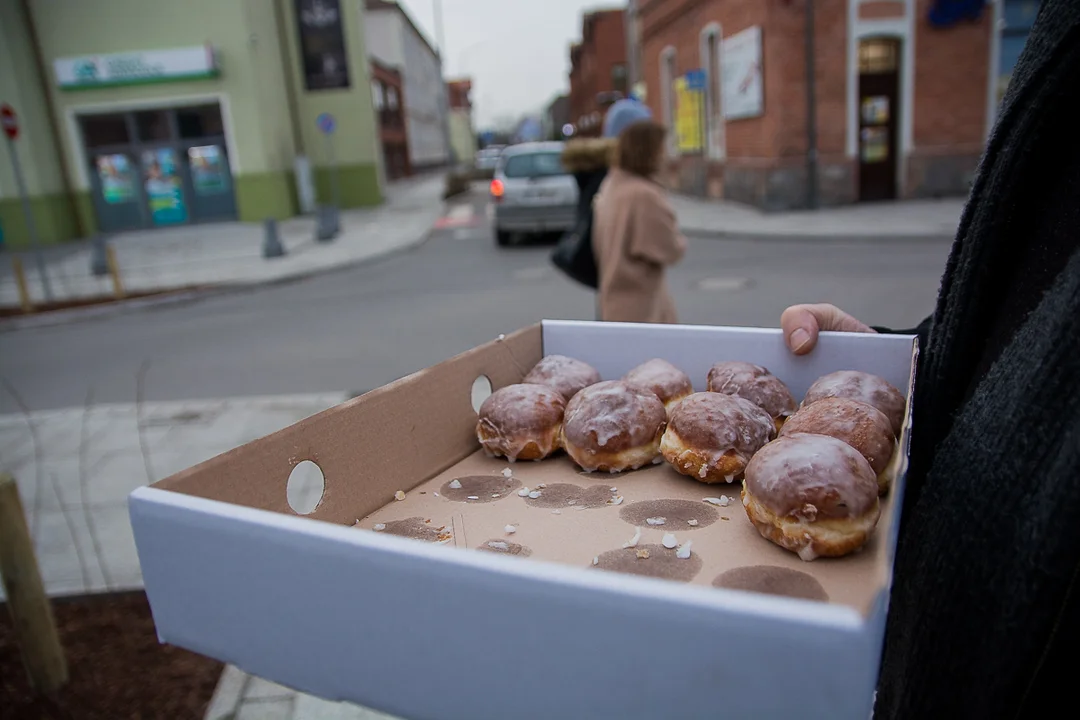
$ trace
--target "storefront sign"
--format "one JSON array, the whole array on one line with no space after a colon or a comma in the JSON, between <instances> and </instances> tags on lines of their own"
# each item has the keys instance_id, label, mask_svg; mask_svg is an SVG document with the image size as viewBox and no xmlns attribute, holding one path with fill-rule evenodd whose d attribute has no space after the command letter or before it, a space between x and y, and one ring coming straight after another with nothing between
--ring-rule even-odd
<instances>
[{"instance_id":1,"label":"storefront sign","mask_svg":"<svg viewBox=\"0 0 1080 720\"><path fill-rule=\"evenodd\" d=\"M295 0L306 90L342 89L350 87L340 0Z\"/></svg>"},{"instance_id":2,"label":"storefront sign","mask_svg":"<svg viewBox=\"0 0 1080 720\"><path fill-rule=\"evenodd\" d=\"M732 36L724 38L721 45L722 67L722 96L724 118L730 120L757 117L763 114L762 38L760 26L753 26Z\"/></svg>"},{"instance_id":3,"label":"storefront sign","mask_svg":"<svg viewBox=\"0 0 1080 720\"><path fill-rule=\"evenodd\" d=\"M192 47L125 53L59 58L54 61L54 70L58 85L64 89L80 89L109 86L151 83L217 77L218 71L213 50L209 45Z\"/></svg>"}]
</instances>

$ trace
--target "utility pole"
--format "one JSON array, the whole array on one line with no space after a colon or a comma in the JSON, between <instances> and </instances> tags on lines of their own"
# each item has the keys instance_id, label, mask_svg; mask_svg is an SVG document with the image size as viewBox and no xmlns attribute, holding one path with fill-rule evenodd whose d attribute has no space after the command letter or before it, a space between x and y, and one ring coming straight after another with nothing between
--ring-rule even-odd
<instances>
[{"instance_id":1,"label":"utility pole","mask_svg":"<svg viewBox=\"0 0 1080 720\"><path fill-rule=\"evenodd\" d=\"M811 209L817 209L819 205L818 180L818 161L815 82L814 11L814 0L805 0L806 13L805 24L806 77L807 141L807 159L806 163L807 179L807 206Z\"/></svg>"}]
</instances>

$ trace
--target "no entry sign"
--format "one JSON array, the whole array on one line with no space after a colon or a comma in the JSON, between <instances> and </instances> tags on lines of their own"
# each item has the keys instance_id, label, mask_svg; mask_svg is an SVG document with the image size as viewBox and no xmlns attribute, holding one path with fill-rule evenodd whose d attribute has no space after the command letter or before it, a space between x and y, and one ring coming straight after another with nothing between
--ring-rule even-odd
<instances>
[{"instance_id":1,"label":"no entry sign","mask_svg":"<svg viewBox=\"0 0 1080 720\"><path fill-rule=\"evenodd\" d=\"M0 122L7 137L12 140L16 139L18 135L18 124L17 117L14 110L10 105L6 103L0 106Z\"/></svg>"}]
</instances>

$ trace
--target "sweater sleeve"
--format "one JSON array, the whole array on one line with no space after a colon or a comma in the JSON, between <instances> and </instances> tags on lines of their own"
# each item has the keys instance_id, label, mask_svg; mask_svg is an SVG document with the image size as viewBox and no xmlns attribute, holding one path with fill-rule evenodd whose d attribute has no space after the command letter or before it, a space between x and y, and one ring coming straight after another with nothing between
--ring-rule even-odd
<instances>
[{"instance_id":1,"label":"sweater sleeve","mask_svg":"<svg viewBox=\"0 0 1080 720\"><path fill-rule=\"evenodd\" d=\"M686 241L679 231L674 212L663 196L641 193L634 198L632 234L628 248L628 252L633 258L661 266L676 264L684 255L686 248Z\"/></svg>"},{"instance_id":2,"label":"sweater sleeve","mask_svg":"<svg viewBox=\"0 0 1080 720\"><path fill-rule=\"evenodd\" d=\"M927 345L930 328L932 320L932 316L928 316L914 328L900 330L874 326L872 329L879 333L890 334L917 335L919 342L919 347L925 349Z\"/></svg>"}]
</instances>

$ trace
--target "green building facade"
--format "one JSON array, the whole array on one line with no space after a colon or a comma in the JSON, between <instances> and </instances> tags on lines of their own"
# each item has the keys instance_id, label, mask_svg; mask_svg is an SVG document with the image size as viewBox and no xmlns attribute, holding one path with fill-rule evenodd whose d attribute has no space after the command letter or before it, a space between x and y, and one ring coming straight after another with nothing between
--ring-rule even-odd
<instances>
[{"instance_id":1,"label":"green building facade","mask_svg":"<svg viewBox=\"0 0 1080 720\"><path fill-rule=\"evenodd\" d=\"M379 149L363 33L363 0L12 0L0 3L0 98L18 113L20 132L16 145L40 236L47 244L103 232L212 221L282 219L310 209L313 203L330 201L330 167L338 166L342 208L366 206L381 202ZM29 243L9 156L0 151L0 222L4 246L16 250ZM316 123L323 112L332 115L335 128L329 142Z\"/></svg>"}]
</instances>

